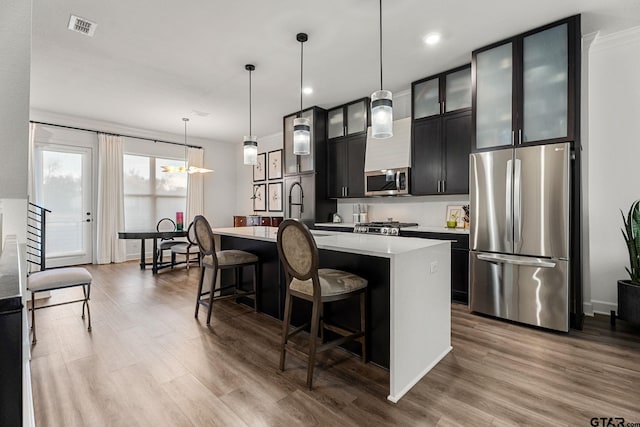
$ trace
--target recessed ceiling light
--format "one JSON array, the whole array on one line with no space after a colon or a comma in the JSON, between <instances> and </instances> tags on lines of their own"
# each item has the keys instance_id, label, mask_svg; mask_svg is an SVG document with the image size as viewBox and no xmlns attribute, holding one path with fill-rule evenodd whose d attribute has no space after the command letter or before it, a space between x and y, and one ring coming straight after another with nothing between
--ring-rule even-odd
<instances>
[{"instance_id":1,"label":"recessed ceiling light","mask_svg":"<svg viewBox=\"0 0 640 427\"><path fill-rule=\"evenodd\" d=\"M305 95L309 95L313 93L313 88L309 87L305 87L303 88L303 92Z\"/></svg>"},{"instance_id":2,"label":"recessed ceiling light","mask_svg":"<svg viewBox=\"0 0 640 427\"><path fill-rule=\"evenodd\" d=\"M424 42L429 45L434 45L438 43L440 41L441 37L439 33L430 33L425 37Z\"/></svg>"}]
</instances>

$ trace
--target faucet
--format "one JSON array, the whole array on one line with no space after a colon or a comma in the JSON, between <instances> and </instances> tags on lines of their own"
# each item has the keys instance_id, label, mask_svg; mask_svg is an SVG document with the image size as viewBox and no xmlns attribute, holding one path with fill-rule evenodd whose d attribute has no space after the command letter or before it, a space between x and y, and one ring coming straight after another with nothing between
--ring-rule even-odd
<instances>
[{"instance_id":1,"label":"faucet","mask_svg":"<svg viewBox=\"0 0 640 427\"><path fill-rule=\"evenodd\" d=\"M301 182L295 181L291 186L289 191L288 200L288 204L289 214L291 217L291 210L292 206L300 206L300 217L304 211L304 207L303 202L304 196L303 189L300 183ZM300 202L298 203L293 203L292 200L292 194L293 190L296 186L300 187Z\"/></svg>"}]
</instances>

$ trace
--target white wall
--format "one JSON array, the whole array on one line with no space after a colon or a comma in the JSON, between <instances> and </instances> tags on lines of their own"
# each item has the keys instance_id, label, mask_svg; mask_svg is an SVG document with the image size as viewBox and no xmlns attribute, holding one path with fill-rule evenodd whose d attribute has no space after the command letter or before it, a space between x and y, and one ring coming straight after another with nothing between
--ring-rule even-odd
<instances>
[{"instance_id":1,"label":"white wall","mask_svg":"<svg viewBox=\"0 0 640 427\"><path fill-rule=\"evenodd\" d=\"M5 160L0 169L0 198L6 198L27 199L27 168L29 128L28 122L29 112L30 80L31 26L31 1L21 0L8 0L0 3L0 152Z\"/></svg>"},{"instance_id":2,"label":"white wall","mask_svg":"<svg viewBox=\"0 0 640 427\"><path fill-rule=\"evenodd\" d=\"M585 300L585 313L591 311L605 313L617 308L616 280L628 278L624 268L628 263L628 256L621 233L622 221L619 210L627 211L633 201L640 198L640 188L637 176L640 147L640 26L636 28L594 39L588 58L588 80L588 144L584 146L588 154L587 168L588 180L587 206L589 227L586 244L585 270L589 276L589 288L590 300Z\"/></svg>"}]
</instances>

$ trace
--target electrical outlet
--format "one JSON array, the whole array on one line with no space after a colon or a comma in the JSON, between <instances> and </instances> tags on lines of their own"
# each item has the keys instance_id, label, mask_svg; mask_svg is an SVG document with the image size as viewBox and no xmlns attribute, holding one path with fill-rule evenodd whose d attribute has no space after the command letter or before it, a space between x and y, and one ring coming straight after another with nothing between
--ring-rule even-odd
<instances>
[{"instance_id":1,"label":"electrical outlet","mask_svg":"<svg viewBox=\"0 0 640 427\"><path fill-rule=\"evenodd\" d=\"M430 273L436 273L438 271L439 263L436 261L432 261L430 265Z\"/></svg>"}]
</instances>

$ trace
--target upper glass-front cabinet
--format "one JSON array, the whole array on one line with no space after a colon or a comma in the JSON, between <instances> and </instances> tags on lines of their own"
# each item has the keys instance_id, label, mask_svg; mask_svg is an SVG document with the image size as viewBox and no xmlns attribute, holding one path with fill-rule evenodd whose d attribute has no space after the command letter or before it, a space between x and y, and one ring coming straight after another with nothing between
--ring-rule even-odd
<instances>
[{"instance_id":1,"label":"upper glass-front cabinet","mask_svg":"<svg viewBox=\"0 0 640 427\"><path fill-rule=\"evenodd\" d=\"M449 112L471 107L471 68L467 66L467 68L447 74L445 78L445 112Z\"/></svg>"},{"instance_id":2,"label":"upper glass-front cabinet","mask_svg":"<svg viewBox=\"0 0 640 427\"><path fill-rule=\"evenodd\" d=\"M413 102L414 119L422 118L440 114L441 113L440 98L440 78L436 77L416 84L414 85Z\"/></svg>"},{"instance_id":3,"label":"upper glass-front cabinet","mask_svg":"<svg viewBox=\"0 0 640 427\"><path fill-rule=\"evenodd\" d=\"M525 144L540 144L575 141L578 110L580 45L580 16L574 16L523 34L501 43L473 52L473 59L475 78L473 93L475 131L474 136L474 149L479 150L496 147Z\"/></svg>"},{"instance_id":4,"label":"upper glass-front cabinet","mask_svg":"<svg viewBox=\"0 0 640 427\"><path fill-rule=\"evenodd\" d=\"M566 137L567 133L568 99L568 23L523 38L523 113L522 142L536 141Z\"/></svg>"},{"instance_id":5,"label":"upper glass-front cabinet","mask_svg":"<svg viewBox=\"0 0 640 427\"><path fill-rule=\"evenodd\" d=\"M328 111L327 117L328 121L328 138L331 139L366 132L368 124L368 118L369 98L362 98L362 99L336 107Z\"/></svg>"},{"instance_id":6,"label":"upper glass-front cabinet","mask_svg":"<svg viewBox=\"0 0 640 427\"><path fill-rule=\"evenodd\" d=\"M476 132L475 145L477 149L500 146L512 145L512 122L513 66L512 55L513 47L512 43L507 43L479 53L475 57L476 71L476 85L475 89L476 99Z\"/></svg>"},{"instance_id":7,"label":"upper glass-front cabinet","mask_svg":"<svg viewBox=\"0 0 640 427\"><path fill-rule=\"evenodd\" d=\"M471 106L471 70L470 65L461 67L438 74L412 83L412 108L414 120L435 116L442 114L470 108Z\"/></svg>"}]
</instances>

